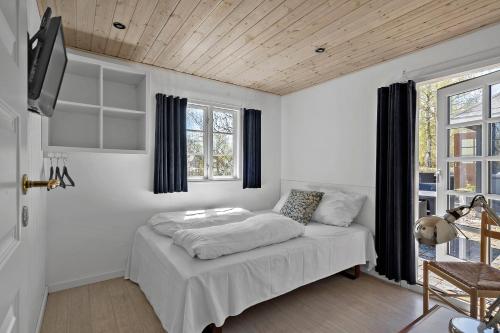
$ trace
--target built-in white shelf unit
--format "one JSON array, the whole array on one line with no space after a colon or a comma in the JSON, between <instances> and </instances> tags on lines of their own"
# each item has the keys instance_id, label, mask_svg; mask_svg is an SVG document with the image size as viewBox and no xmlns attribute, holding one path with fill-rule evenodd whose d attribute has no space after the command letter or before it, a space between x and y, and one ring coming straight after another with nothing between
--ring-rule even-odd
<instances>
[{"instance_id":1,"label":"built-in white shelf unit","mask_svg":"<svg viewBox=\"0 0 500 333\"><path fill-rule=\"evenodd\" d=\"M145 153L147 138L147 116L149 89L148 73L135 71L123 66L101 62L95 59L68 53L68 63L55 110L52 118L44 118L44 151L51 152L85 151L96 152L129 153Z\"/></svg>"}]
</instances>

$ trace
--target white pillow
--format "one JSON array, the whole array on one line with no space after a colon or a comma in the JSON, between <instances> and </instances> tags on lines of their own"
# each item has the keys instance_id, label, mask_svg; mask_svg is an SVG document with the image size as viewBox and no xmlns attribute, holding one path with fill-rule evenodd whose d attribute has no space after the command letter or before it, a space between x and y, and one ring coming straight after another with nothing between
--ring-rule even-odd
<instances>
[{"instance_id":1,"label":"white pillow","mask_svg":"<svg viewBox=\"0 0 500 333\"><path fill-rule=\"evenodd\" d=\"M324 193L323 197L314 213L312 217L313 221L325 224L346 227L348 227L359 213L363 205L366 198L364 195L356 193L349 193L330 189L326 190L322 189Z\"/></svg>"},{"instance_id":2,"label":"white pillow","mask_svg":"<svg viewBox=\"0 0 500 333\"><path fill-rule=\"evenodd\" d=\"M284 194L283 194L272 210L274 213L281 214L281 209L284 205L289 196L291 191L288 191Z\"/></svg>"}]
</instances>

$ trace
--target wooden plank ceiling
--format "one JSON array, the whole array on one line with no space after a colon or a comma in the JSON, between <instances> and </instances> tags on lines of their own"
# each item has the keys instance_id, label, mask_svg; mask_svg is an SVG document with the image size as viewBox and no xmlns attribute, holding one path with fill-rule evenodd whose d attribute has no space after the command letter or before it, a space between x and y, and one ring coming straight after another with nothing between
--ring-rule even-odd
<instances>
[{"instance_id":1,"label":"wooden plank ceiling","mask_svg":"<svg viewBox=\"0 0 500 333\"><path fill-rule=\"evenodd\" d=\"M199 0L38 0L40 12L50 5L56 15L62 15L67 46L117 57L282 95L296 91L340 76L420 49L500 21L500 0ZM111 25L116 21L126 24L126 29L118 30ZM319 54L314 51L321 46L326 52Z\"/></svg>"}]
</instances>

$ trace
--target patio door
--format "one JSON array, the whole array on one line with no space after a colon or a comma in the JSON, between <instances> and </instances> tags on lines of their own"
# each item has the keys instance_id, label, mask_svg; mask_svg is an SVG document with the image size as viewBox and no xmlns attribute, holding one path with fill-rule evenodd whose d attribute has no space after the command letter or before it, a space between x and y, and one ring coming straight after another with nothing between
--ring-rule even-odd
<instances>
[{"instance_id":1,"label":"patio door","mask_svg":"<svg viewBox=\"0 0 500 333\"><path fill-rule=\"evenodd\" d=\"M489 201L492 208L500 213L500 71L489 74L438 89L437 98L438 115L437 134L437 162L438 168L436 214L442 216L447 209L470 203L473 196L480 193L484 194ZM461 237L446 244L437 245L436 250L436 260L455 261L460 260L479 261L480 217L480 212L473 212L459 220L459 225L469 239ZM493 253L494 259L499 256L497 252Z\"/></svg>"}]
</instances>

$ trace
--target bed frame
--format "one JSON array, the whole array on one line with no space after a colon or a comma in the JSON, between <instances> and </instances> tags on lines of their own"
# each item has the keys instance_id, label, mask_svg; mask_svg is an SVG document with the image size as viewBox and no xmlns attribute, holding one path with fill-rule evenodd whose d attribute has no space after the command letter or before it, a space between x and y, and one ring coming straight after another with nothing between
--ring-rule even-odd
<instances>
[{"instance_id":1,"label":"bed frame","mask_svg":"<svg viewBox=\"0 0 500 333\"><path fill-rule=\"evenodd\" d=\"M341 274L353 280L354 280L360 277L361 272L360 265L356 265L351 268L353 272L349 272L349 270L344 270L346 271L341 272Z\"/></svg>"},{"instance_id":2,"label":"bed frame","mask_svg":"<svg viewBox=\"0 0 500 333\"><path fill-rule=\"evenodd\" d=\"M350 279L355 280L360 277L361 272L360 265L356 265L349 269L341 272L342 275ZM222 333L222 327L218 327L214 324L210 324L201 332L204 333Z\"/></svg>"}]
</instances>

